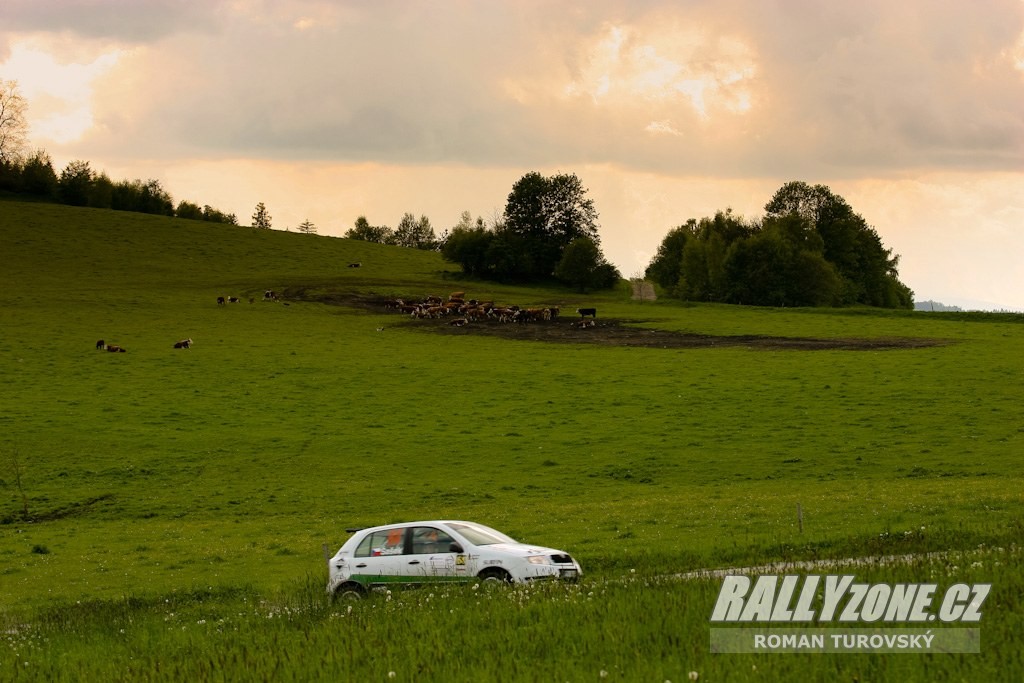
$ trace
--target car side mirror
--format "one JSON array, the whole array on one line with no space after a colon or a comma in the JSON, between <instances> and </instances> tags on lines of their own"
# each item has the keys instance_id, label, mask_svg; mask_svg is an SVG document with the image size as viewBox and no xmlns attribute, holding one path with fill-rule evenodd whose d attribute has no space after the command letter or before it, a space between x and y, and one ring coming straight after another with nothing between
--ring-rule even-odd
<instances>
[{"instance_id":1,"label":"car side mirror","mask_svg":"<svg viewBox=\"0 0 1024 683\"><path fill-rule=\"evenodd\" d=\"M449 552L456 553L463 553L464 551L461 545L456 542L452 542L449 547Z\"/></svg>"}]
</instances>

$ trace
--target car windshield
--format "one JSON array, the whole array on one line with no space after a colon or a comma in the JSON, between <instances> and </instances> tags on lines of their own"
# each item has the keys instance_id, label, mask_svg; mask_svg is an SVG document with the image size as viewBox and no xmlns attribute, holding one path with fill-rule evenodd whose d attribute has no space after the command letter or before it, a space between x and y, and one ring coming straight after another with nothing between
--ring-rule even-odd
<instances>
[{"instance_id":1,"label":"car windshield","mask_svg":"<svg viewBox=\"0 0 1024 683\"><path fill-rule=\"evenodd\" d=\"M452 523L448 525L458 532L468 541L474 545L480 546L504 543L516 543L513 539L493 529L483 526L463 524L464 523Z\"/></svg>"}]
</instances>

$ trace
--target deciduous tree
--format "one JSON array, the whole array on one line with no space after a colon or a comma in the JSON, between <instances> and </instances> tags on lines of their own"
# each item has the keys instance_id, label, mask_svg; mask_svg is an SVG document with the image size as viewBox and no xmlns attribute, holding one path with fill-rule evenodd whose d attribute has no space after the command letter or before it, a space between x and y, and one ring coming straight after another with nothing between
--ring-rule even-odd
<instances>
[{"instance_id":1,"label":"deciduous tree","mask_svg":"<svg viewBox=\"0 0 1024 683\"><path fill-rule=\"evenodd\" d=\"M504 225L499 231L499 236L509 235L505 242L515 250L514 272L505 274L525 279L546 278L552 275L569 243L584 236L599 244L598 227L598 215L592 200L586 196L586 190L575 174L558 174L548 178L535 171L525 175L516 182L508 198L504 214Z\"/></svg>"},{"instance_id":2,"label":"deciduous tree","mask_svg":"<svg viewBox=\"0 0 1024 683\"><path fill-rule=\"evenodd\" d=\"M434 250L438 244L436 236L427 216L422 215L418 221L412 213L404 213L394 234L394 243L403 247L427 250Z\"/></svg>"},{"instance_id":3,"label":"deciduous tree","mask_svg":"<svg viewBox=\"0 0 1024 683\"><path fill-rule=\"evenodd\" d=\"M0 164L18 164L23 158L27 144L28 124L26 118L27 102L19 91L17 81L0 80Z\"/></svg>"}]
</instances>

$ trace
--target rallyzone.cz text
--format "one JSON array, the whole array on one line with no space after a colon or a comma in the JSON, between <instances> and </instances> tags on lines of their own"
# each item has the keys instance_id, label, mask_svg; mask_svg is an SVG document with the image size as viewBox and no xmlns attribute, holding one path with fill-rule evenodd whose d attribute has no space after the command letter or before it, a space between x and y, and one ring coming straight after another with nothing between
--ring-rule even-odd
<instances>
[{"instance_id":1,"label":"rallyzone.cz text","mask_svg":"<svg viewBox=\"0 0 1024 683\"><path fill-rule=\"evenodd\" d=\"M981 607L990 592L991 584L954 584L939 596L937 584L877 584L855 583L854 575L762 576L752 583L749 577L741 575L725 577L711 618L712 622L894 622L978 622L981 618Z\"/></svg>"}]
</instances>

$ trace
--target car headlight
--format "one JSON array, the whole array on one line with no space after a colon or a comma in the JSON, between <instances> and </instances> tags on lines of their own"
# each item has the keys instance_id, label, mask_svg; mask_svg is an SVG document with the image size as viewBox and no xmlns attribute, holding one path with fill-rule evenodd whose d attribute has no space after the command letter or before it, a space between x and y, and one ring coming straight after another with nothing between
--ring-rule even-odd
<instances>
[{"instance_id":1,"label":"car headlight","mask_svg":"<svg viewBox=\"0 0 1024 683\"><path fill-rule=\"evenodd\" d=\"M549 556L534 555L527 557L527 561L532 564L543 565L551 564Z\"/></svg>"}]
</instances>

